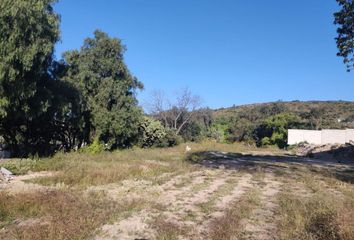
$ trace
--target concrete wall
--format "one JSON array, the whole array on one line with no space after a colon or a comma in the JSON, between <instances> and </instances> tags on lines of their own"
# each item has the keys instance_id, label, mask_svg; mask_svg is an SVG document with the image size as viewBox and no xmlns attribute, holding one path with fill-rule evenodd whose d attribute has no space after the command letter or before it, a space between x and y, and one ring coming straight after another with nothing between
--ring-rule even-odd
<instances>
[{"instance_id":1,"label":"concrete wall","mask_svg":"<svg viewBox=\"0 0 354 240\"><path fill-rule=\"evenodd\" d=\"M347 129L346 132L346 142L354 141L354 129Z\"/></svg>"},{"instance_id":2,"label":"concrete wall","mask_svg":"<svg viewBox=\"0 0 354 240\"><path fill-rule=\"evenodd\" d=\"M338 130L307 130L289 129L288 132L288 143L289 145L296 144L302 142L308 142L308 143L320 145L321 144L340 144L349 143L350 141L354 141L354 129Z\"/></svg>"},{"instance_id":3,"label":"concrete wall","mask_svg":"<svg viewBox=\"0 0 354 240\"><path fill-rule=\"evenodd\" d=\"M301 130L289 129L288 132L288 143L289 145L296 144L301 142L305 142L316 144L321 144L322 142L321 135L321 131L311 130Z\"/></svg>"},{"instance_id":4,"label":"concrete wall","mask_svg":"<svg viewBox=\"0 0 354 240\"><path fill-rule=\"evenodd\" d=\"M333 144L331 143L345 144L346 142L346 130L322 130L322 144Z\"/></svg>"}]
</instances>

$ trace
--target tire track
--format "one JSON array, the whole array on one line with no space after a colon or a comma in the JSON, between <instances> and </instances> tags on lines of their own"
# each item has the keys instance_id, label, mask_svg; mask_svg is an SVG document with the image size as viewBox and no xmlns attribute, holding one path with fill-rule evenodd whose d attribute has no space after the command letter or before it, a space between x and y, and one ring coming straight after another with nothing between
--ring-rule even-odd
<instances>
[{"instance_id":1,"label":"tire track","mask_svg":"<svg viewBox=\"0 0 354 240\"><path fill-rule=\"evenodd\" d=\"M193 224L193 221L186 221L185 217L192 216L197 219L193 220L195 221L199 220L203 218L203 214L198 205L207 202L214 192L215 192L222 186L230 179L230 174L226 172L215 171L215 176L212 176L211 179L205 181L200 183L205 185L195 192L188 191L184 191L183 197L173 202L166 210L163 214L165 218L169 221L179 225L184 224L188 225Z\"/></svg>"},{"instance_id":2,"label":"tire track","mask_svg":"<svg viewBox=\"0 0 354 240\"><path fill-rule=\"evenodd\" d=\"M266 185L260 189L260 207L253 211L251 217L244 222L244 239L249 239L270 240L275 239L274 233L276 232L276 210L279 206L276 200L276 196L280 191L280 187L282 183L274 179L274 175L270 173L266 173L264 181Z\"/></svg>"},{"instance_id":3,"label":"tire track","mask_svg":"<svg viewBox=\"0 0 354 240\"><path fill-rule=\"evenodd\" d=\"M228 194L223 196L218 199L213 207L213 211L209 216L204 216L204 220L199 223L194 233L193 239L208 239L208 233L211 223L217 219L223 216L225 211L230 208L231 205L236 202L246 193L253 188L252 179L252 174L245 174L240 176L232 191Z\"/></svg>"},{"instance_id":4,"label":"tire track","mask_svg":"<svg viewBox=\"0 0 354 240\"><path fill-rule=\"evenodd\" d=\"M102 227L99 234L93 239L107 240L120 239L124 240L139 239L154 239L155 231L149 224L160 215L159 210L147 209L132 214L131 216L127 218L112 224L107 224ZM204 182L209 175L208 171L196 171L198 172L193 172L184 176L177 176L159 187L162 189L160 197L156 198L156 203L161 204L172 212L176 205L182 204L182 201L178 200L178 197L184 194L192 191L193 187ZM182 187L176 187L184 177L192 179L190 183Z\"/></svg>"}]
</instances>

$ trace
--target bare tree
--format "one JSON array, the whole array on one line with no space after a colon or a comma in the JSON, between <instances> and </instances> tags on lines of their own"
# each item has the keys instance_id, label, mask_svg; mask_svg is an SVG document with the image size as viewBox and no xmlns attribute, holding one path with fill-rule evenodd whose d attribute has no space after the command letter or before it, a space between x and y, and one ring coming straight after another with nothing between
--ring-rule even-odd
<instances>
[{"instance_id":1,"label":"bare tree","mask_svg":"<svg viewBox=\"0 0 354 240\"><path fill-rule=\"evenodd\" d=\"M201 104L201 100L199 96L193 95L191 91L187 88L183 88L180 92L177 97L177 102L176 106L177 114L174 119L174 129L176 129L176 134L180 134L179 133L182 129L192 118L195 114L197 109L200 108ZM183 113L185 113L183 119L181 117Z\"/></svg>"},{"instance_id":2,"label":"bare tree","mask_svg":"<svg viewBox=\"0 0 354 240\"><path fill-rule=\"evenodd\" d=\"M150 112L158 118L163 123L165 127L171 128L175 130L178 135L185 125L190 122L193 117L201 106L201 100L199 96L193 95L189 88L183 88L177 93L176 100L172 103L167 99L165 94L161 91L155 91L152 93L152 97L149 104Z\"/></svg>"},{"instance_id":3,"label":"bare tree","mask_svg":"<svg viewBox=\"0 0 354 240\"><path fill-rule=\"evenodd\" d=\"M148 111L162 122L164 126L169 128L170 126L168 120L168 114L167 112L171 105L164 92L160 90L156 90L152 92L151 97L151 98L147 104Z\"/></svg>"}]
</instances>

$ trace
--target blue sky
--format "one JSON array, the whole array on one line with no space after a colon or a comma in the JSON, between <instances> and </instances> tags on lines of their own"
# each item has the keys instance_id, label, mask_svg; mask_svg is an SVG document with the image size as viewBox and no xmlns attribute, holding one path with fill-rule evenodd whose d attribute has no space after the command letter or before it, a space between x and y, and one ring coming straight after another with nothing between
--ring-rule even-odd
<instances>
[{"instance_id":1,"label":"blue sky","mask_svg":"<svg viewBox=\"0 0 354 240\"><path fill-rule=\"evenodd\" d=\"M295 1L273 0L255 0L251 1L231 0L77 0L60 0L55 9L61 16L61 41L55 49L58 59L63 51L80 48L85 38L91 36L95 29L101 29L113 37L121 38L128 49L124 58L131 72L145 84L145 90L137 94L140 102L146 101L153 90L160 89L171 95L183 87L188 87L203 99L204 105L214 108L235 105L283 100L354 100L354 72L347 73L341 58L336 56L337 49L335 44L336 28L333 24L333 14L337 9L336 0L299 0Z\"/></svg>"}]
</instances>

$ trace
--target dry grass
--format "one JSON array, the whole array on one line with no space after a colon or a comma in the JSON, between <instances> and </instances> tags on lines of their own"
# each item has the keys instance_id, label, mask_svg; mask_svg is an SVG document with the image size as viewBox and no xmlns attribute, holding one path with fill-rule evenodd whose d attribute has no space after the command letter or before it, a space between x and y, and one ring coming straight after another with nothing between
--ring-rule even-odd
<instances>
[{"instance_id":1,"label":"dry grass","mask_svg":"<svg viewBox=\"0 0 354 240\"><path fill-rule=\"evenodd\" d=\"M279 213L280 217L278 231L279 239L330 240L349 240L354 239L354 189L353 185L341 181L333 177L331 170L317 168L315 172L313 168L301 168L294 172L294 179L289 181L287 186L278 198L280 205ZM305 194L293 193L288 189L290 185L296 186L300 183L308 190L310 194Z\"/></svg>"},{"instance_id":2,"label":"dry grass","mask_svg":"<svg viewBox=\"0 0 354 240\"><path fill-rule=\"evenodd\" d=\"M0 192L0 226L3 230L0 233L0 239L29 239L33 240L46 239L85 239L91 236L105 223L113 221L119 218L125 218L130 215L133 210L140 210L152 204L141 199L128 200L123 202L119 202L108 200L104 194L91 192L87 194L69 191L69 190L50 190L46 191L36 191L12 195L5 192Z\"/></svg>"},{"instance_id":3,"label":"dry grass","mask_svg":"<svg viewBox=\"0 0 354 240\"><path fill-rule=\"evenodd\" d=\"M108 221L112 214L120 210L120 206L111 204L99 196L85 196L69 192L50 190L52 191L40 192L23 193L15 195L10 195L4 192L0 192L0 201L1 223L5 230L0 233L0 238L5 239L82 239L92 235L96 228L100 226L102 222Z\"/></svg>"},{"instance_id":4,"label":"dry grass","mask_svg":"<svg viewBox=\"0 0 354 240\"><path fill-rule=\"evenodd\" d=\"M176 201L190 198L196 193L208 187L212 181L221 176L203 176L203 182L194 183L189 174L204 167L184 160L196 157L195 161L199 162L210 155L185 154L185 145L166 149L133 149L93 155L80 153L58 154L52 158L15 160L0 164L20 175L30 171L56 171L53 176L30 180L33 182L49 186L49 190L35 190L13 195L4 191L0 192L0 239L89 239L97 233L102 225L124 219L141 210L152 211L158 215L151 223L151 227L156 233L156 239L177 239L182 236L194 236L193 229L183 222L196 223L200 221L193 212L181 218L182 224L177 224L161 217L164 210L156 201L158 196L143 187L137 189L141 192L128 191L135 198L120 196L116 199L108 197L108 191L103 191L107 185L121 186L123 182L145 182L149 186L159 188L164 183L174 177L183 176L181 181L177 181L172 187L178 190L185 188L190 190L176 194ZM241 173L248 173L252 175L254 188L248 190L224 210L224 215L210 220L207 236L211 239L243 239L244 235L244 221L249 219L255 209L265 207L260 202L260 191L266 183L264 182L265 174L272 171L277 181L283 182L283 191L276 196L277 208L274 214L273 221L277 227L277 239L344 240L354 239L354 198L353 173L351 169L343 169L316 167L299 164L269 162L265 159L262 163L253 162L247 165L238 173L232 172L233 177L208 196L206 201L196 206L200 211L198 216L211 216L219 199L229 194L237 183L237 176ZM227 158L243 156L236 153L249 153L260 152L266 155L277 155L283 157L285 152L273 149L258 149L239 144L219 144L211 142L206 142L199 144L189 144L193 153L214 152L228 152L236 154L227 154ZM215 155L213 160L226 160L221 156ZM92 192L92 185L101 190ZM213 169L204 171L216 173ZM220 169L216 171L230 171Z\"/></svg>"},{"instance_id":5,"label":"dry grass","mask_svg":"<svg viewBox=\"0 0 354 240\"><path fill-rule=\"evenodd\" d=\"M151 224L153 225L156 232L156 237L155 235L156 240L176 240L180 239L181 236L185 236L188 232L189 229L188 229L177 224L167 220L161 217L159 217Z\"/></svg>"},{"instance_id":6,"label":"dry grass","mask_svg":"<svg viewBox=\"0 0 354 240\"><path fill-rule=\"evenodd\" d=\"M177 175L184 172L193 171L195 168L185 161L185 145L181 145L173 148L161 149L157 148L153 149L135 149L116 151L112 153L88 154L78 153L62 154L60 153L51 158L39 159L17 159L1 164L17 174L23 174L29 171L59 171L55 176L38 179L33 182L45 185L49 185L64 184L72 187L74 186L83 188L94 185L100 185L112 183L127 179L134 179L136 178L148 180L162 180L158 177L165 173L171 173ZM189 144L193 151L229 151L233 152L251 150L256 152L256 148L250 148L241 144L222 144L211 142L205 142L200 144L192 143Z\"/></svg>"}]
</instances>

